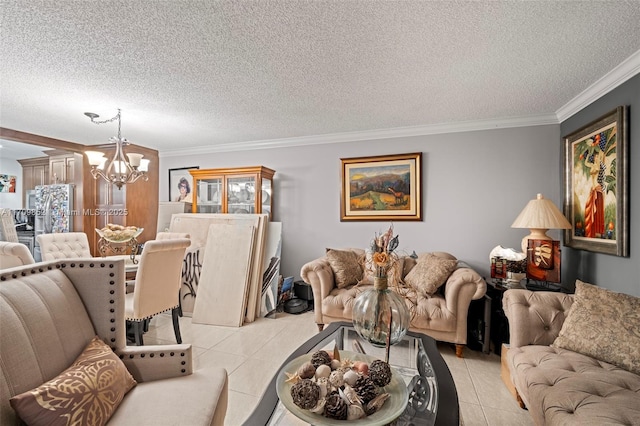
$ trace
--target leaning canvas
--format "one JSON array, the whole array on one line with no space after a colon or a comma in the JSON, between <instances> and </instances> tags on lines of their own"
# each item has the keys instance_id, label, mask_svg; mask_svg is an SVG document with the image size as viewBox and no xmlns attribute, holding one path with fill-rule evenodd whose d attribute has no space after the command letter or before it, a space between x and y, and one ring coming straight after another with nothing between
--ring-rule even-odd
<instances>
[{"instance_id":1,"label":"leaning canvas","mask_svg":"<svg viewBox=\"0 0 640 426\"><path fill-rule=\"evenodd\" d=\"M268 220L268 214L205 214L183 213L172 215L171 224L169 228L170 232L185 232L191 235L191 245L188 250L185 259L182 284L180 292L183 312L185 316L192 316L196 299L198 295L200 278L205 260L209 226L214 223L233 224L245 223L256 227L256 237L253 264L257 264L257 269L253 267L251 279L252 285L250 290L255 287L254 293L259 294L262 270L260 266L266 229L265 225ZM255 317L255 313L258 305L258 297L249 294L249 305L254 307L247 312L252 313L251 317Z\"/></svg>"},{"instance_id":2,"label":"leaning canvas","mask_svg":"<svg viewBox=\"0 0 640 426\"><path fill-rule=\"evenodd\" d=\"M244 321L247 297L250 280L255 227L248 224L225 224L219 223L209 225L208 235L202 271L200 278L198 297L196 298L192 317L192 323L240 327Z\"/></svg>"},{"instance_id":3,"label":"leaning canvas","mask_svg":"<svg viewBox=\"0 0 640 426\"><path fill-rule=\"evenodd\" d=\"M275 318L278 294L278 285L280 273L281 255L282 222L269 222L267 225L267 237L262 262L262 295L261 293L259 316L264 317Z\"/></svg>"}]
</instances>

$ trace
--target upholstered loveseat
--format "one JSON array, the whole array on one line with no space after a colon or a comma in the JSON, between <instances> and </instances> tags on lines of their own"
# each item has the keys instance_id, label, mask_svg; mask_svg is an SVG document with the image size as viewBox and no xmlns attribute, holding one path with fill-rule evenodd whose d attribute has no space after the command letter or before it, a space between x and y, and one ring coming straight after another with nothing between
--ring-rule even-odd
<instances>
[{"instance_id":1,"label":"upholstered loveseat","mask_svg":"<svg viewBox=\"0 0 640 426\"><path fill-rule=\"evenodd\" d=\"M461 358L467 341L467 315L471 300L482 298L486 292L486 282L478 273L448 253L436 252L420 254L417 259L407 256L400 257L399 266L389 287L403 296L411 314L410 330L426 334L437 340L456 344L456 354ZM367 278L366 266L360 271L351 271L347 274L354 278L342 285L338 284L345 272L332 261L330 251L324 256L307 263L301 269L301 276L304 281L311 285L314 298L314 314L319 330L322 330L325 324L336 321L352 321L352 309L358 294L372 287L372 280ZM417 273L418 269L429 276L429 268L422 269L423 260L431 262L440 260L451 265L451 269L442 276L442 282L434 281L425 286L419 285L408 285L407 281L424 279ZM352 252L362 265L366 251L357 248L340 250ZM410 272L417 267L416 271Z\"/></svg>"},{"instance_id":2,"label":"upholstered loveseat","mask_svg":"<svg viewBox=\"0 0 640 426\"><path fill-rule=\"evenodd\" d=\"M527 407L536 425L640 425L640 298L612 292L577 281L575 296L552 292L534 292L519 289L507 290L503 298L503 308L509 322L510 344L506 356L510 377L522 405Z\"/></svg>"},{"instance_id":3,"label":"upholstered loveseat","mask_svg":"<svg viewBox=\"0 0 640 426\"><path fill-rule=\"evenodd\" d=\"M0 271L0 366L0 423L4 426L21 424L20 419L27 417L30 424L34 421L30 416L40 416L40 424L56 424L48 416L73 420L73 424L103 424L105 417L111 425L223 425L226 412L228 393L227 372L221 368L193 370L191 344L126 347L124 308L125 284L124 260L86 258L37 263ZM100 390L91 390L93 385L101 385ZM20 418L14 408L20 410Z\"/></svg>"}]
</instances>

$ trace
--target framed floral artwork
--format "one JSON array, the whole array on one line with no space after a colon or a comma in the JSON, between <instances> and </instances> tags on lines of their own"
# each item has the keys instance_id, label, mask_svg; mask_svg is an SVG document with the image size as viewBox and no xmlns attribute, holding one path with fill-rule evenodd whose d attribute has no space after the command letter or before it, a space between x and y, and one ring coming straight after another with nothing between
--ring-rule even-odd
<instances>
[{"instance_id":1,"label":"framed floral artwork","mask_svg":"<svg viewBox=\"0 0 640 426\"><path fill-rule=\"evenodd\" d=\"M584 250L627 257L629 253L629 217L628 184L629 169L628 160L628 138L627 107L621 106L604 116L564 137L564 213L572 227L564 232L566 246Z\"/></svg>"},{"instance_id":2,"label":"framed floral artwork","mask_svg":"<svg viewBox=\"0 0 640 426\"><path fill-rule=\"evenodd\" d=\"M417 221L422 220L421 173L421 163L422 153L403 154L341 159L342 168L341 193L341 221L387 221L410 220Z\"/></svg>"}]
</instances>

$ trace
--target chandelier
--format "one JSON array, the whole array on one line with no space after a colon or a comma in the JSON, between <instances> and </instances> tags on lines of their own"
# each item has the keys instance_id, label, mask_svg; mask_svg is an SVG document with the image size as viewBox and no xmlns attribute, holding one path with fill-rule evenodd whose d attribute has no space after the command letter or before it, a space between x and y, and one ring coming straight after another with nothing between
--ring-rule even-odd
<instances>
[{"instance_id":1,"label":"chandelier","mask_svg":"<svg viewBox=\"0 0 640 426\"><path fill-rule=\"evenodd\" d=\"M102 152L96 151L85 151L89 163L91 167L91 173L96 180L100 177L106 181L115 185L120 189L127 183L132 183L141 178L146 181L148 181L147 171L150 160L143 158L143 154L133 153L127 153L125 158L124 147L130 144L128 140L121 137L121 111L119 108L117 115L110 119L102 121L95 121L100 116L94 113L88 112L83 113L95 124L104 124L118 120L118 130L117 137L110 138L109 141L116 144L115 152L111 160L107 165L107 159Z\"/></svg>"}]
</instances>

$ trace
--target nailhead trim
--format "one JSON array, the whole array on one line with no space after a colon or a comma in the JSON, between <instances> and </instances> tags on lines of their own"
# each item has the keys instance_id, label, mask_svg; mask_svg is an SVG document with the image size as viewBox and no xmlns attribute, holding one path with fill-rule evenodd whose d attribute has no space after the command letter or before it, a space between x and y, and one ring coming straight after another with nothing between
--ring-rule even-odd
<instances>
[{"instance_id":1,"label":"nailhead trim","mask_svg":"<svg viewBox=\"0 0 640 426\"><path fill-rule=\"evenodd\" d=\"M0 281L6 281L10 277L14 279L18 279L18 276L25 277L29 274L35 274L53 270L54 268L60 270L69 267L73 268L77 267L81 268L85 268L85 263L68 262L61 262L54 265L47 265L46 268L41 266L37 268L33 268L28 271L23 271L19 273L13 273L10 275L0 275ZM111 269L115 268L115 264L111 263L108 264L104 263L97 264L91 261L87 267L93 268L99 265L102 268L107 267ZM108 311L111 315L110 321L112 324L116 322L115 313L115 309L111 306ZM109 337L109 339L112 343L115 343L116 338L115 334ZM108 277L115 278L115 272L110 272ZM115 295L115 289L111 289L108 294ZM110 329L111 333L115 333L117 328L111 327ZM115 300L110 298L109 303L111 305L115 304ZM116 284L113 279L108 282L112 286ZM111 349L115 351L115 347Z\"/></svg>"}]
</instances>

